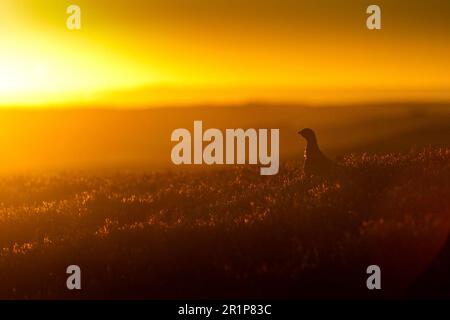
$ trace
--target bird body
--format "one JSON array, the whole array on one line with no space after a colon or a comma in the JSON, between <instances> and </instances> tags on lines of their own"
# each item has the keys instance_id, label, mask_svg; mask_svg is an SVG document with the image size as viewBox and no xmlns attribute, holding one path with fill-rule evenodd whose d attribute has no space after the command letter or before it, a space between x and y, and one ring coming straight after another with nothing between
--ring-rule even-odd
<instances>
[{"instance_id":1,"label":"bird body","mask_svg":"<svg viewBox=\"0 0 450 320\"><path fill-rule=\"evenodd\" d=\"M307 143L304 154L304 173L308 175L322 176L324 177L332 175L335 171L335 166L334 162L324 155L320 149L318 145L316 136L313 130L308 128L306 128L298 132L301 135L306 139Z\"/></svg>"}]
</instances>

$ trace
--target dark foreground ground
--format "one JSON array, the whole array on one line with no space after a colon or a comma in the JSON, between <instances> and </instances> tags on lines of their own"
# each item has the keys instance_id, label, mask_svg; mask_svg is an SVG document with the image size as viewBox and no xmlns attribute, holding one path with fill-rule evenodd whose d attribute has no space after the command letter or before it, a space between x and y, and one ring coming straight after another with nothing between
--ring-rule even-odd
<instances>
[{"instance_id":1,"label":"dark foreground ground","mask_svg":"<svg viewBox=\"0 0 450 320\"><path fill-rule=\"evenodd\" d=\"M126 172L102 174L80 172L49 175L3 176L0 181L0 298L308 298L449 297L449 244L445 244L450 224L450 148L430 148L400 154L350 155L341 159L340 164L355 168L346 178L324 180L303 178L299 162L285 162L277 176L261 177L258 168L239 167L223 170L180 170L163 173ZM372 264L380 265L382 272L382 291L376 292L366 290L366 267ZM66 266L78 264L82 270L82 291L66 290Z\"/></svg>"}]
</instances>

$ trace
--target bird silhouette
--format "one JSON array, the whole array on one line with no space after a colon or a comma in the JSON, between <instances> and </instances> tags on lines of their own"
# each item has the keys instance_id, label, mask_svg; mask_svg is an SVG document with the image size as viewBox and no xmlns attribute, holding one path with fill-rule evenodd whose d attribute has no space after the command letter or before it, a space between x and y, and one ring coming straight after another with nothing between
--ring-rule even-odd
<instances>
[{"instance_id":1,"label":"bird silhouette","mask_svg":"<svg viewBox=\"0 0 450 320\"><path fill-rule=\"evenodd\" d=\"M324 177L328 177L333 176L336 172L336 164L326 156L322 152L319 147L316 136L313 130L309 128L305 128L297 132L307 141L306 147L304 153L304 173L308 175Z\"/></svg>"}]
</instances>

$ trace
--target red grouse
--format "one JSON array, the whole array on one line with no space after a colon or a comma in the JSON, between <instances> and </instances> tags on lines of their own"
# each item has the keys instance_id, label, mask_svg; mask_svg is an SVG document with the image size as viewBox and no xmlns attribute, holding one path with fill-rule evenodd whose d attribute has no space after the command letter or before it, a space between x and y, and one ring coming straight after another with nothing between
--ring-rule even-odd
<instances>
[{"instance_id":1,"label":"red grouse","mask_svg":"<svg viewBox=\"0 0 450 320\"><path fill-rule=\"evenodd\" d=\"M313 130L308 128L305 128L298 132L301 136L305 138L307 143L304 154L304 173L307 175L312 175L317 176L328 177L334 174L336 167L335 163L324 155L321 151L318 145L316 136Z\"/></svg>"}]
</instances>

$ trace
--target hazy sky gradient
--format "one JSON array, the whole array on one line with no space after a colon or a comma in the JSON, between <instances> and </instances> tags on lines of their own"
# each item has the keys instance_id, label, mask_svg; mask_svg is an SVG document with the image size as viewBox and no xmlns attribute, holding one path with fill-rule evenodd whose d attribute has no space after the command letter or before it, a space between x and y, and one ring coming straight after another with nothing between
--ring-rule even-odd
<instances>
[{"instance_id":1,"label":"hazy sky gradient","mask_svg":"<svg viewBox=\"0 0 450 320\"><path fill-rule=\"evenodd\" d=\"M164 102L169 104L172 98L191 103L203 97L220 102L232 100L279 98L320 100L325 92L330 99L346 96L375 97L378 93L407 99L421 97L440 98L449 96L450 80L450 2L437 0L355 1L320 0L313 1L287 0L165 0L143 1L75 0L71 1L51 0L2 0L0 11L0 101L1 105L96 102L103 103L120 100L113 91L134 92L133 103L140 104ZM382 7L382 31L368 31L365 26L367 6L374 2ZM66 7L74 3L82 8L82 31L70 31L66 29ZM127 101L127 94L122 94L122 100Z\"/></svg>"}]
</instances>

